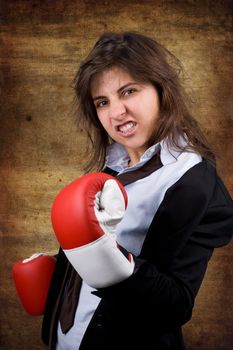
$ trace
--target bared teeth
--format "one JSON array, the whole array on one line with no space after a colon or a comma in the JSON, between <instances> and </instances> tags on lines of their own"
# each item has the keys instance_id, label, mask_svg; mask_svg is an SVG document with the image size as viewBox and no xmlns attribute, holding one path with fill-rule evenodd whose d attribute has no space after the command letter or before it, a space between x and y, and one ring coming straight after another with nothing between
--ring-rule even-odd
<instances>
[{"instance_id":1,"label":"bared teeth","mask_svg":"<svg viewBox=\"0 0 233 350\"><path fill-rule=\"evenodd\" d=\"M135 125L135 123L131 122L129 122L121 126L118 127L119 131L123 132L127 132L131 130Z\"/></svg>"}]
</instances>

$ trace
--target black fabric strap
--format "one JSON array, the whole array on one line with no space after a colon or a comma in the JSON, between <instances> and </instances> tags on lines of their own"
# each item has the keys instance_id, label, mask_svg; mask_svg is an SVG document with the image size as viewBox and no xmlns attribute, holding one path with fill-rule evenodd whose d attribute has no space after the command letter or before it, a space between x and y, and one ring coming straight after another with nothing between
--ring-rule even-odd
<instances>
[{"instance_id":1,"label":"black fabric strap","mask_svg":"<svg viewBox=\"0 0 233 350\"><path fill-rule=\"evenodd\" d=\"M61 328L63 333L66 334L70 329L73 326L75 314L78 303L81 285L82 281L81 278L77 272L73 269L72 270L71 275L66 285L66 289L64 294L64 298L63 302L61 306L60 319Z\"/></svg>"},{"instance_id":2,"label":"black fabric strap","mask_svg":"<svg viewBox=\"0 0 233 350\"><path fill-rule=\"evenodd\" d=\"M120 174L108 167L107 167L102 171L113 176L117 177L117 179L121 182L123 186L125 186L138 180L150 175L152 173L162 167L162 164L159 153L156 153L152 158L141 167L137 169Z\"/></svg>"},{"instance_id":3,"label":"black fabric strap","mask_svg":"<svg viewBox=\"0 0 233 350\"><path fill-rule=\"evenodd\" d=\"M155 171L159 169L162 165L160 158L160 155L157 153L146 163L141 167L132 171L117 175L117 179L121 182L123 186L125 186L145 177L149 176L151 174Z\"/></svg>"}]
</instances>

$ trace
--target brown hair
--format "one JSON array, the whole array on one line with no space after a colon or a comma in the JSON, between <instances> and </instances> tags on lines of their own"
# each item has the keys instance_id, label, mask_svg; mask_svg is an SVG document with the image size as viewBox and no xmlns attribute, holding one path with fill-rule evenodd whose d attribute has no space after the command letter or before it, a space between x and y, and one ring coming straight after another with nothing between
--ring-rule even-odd
<instances>
[{"instance_id":1,"label":"brown hair","mask_svg":"<svg viewBox=\"0 0 233 350\"><path fill-rule=\"evenodd\" d=\"M77 117L78 125L86 131L92 148L92 156L86 168L89 171L95 167L99 170L103 167L105 160L106 152L106 148L112 141L99 121L91 95L91 82L95 75L112 66L116 66L128 72L136 81L152 83L158 91L160 99L160 118L156 123L154 131L149 144L151 145L158 142L167 137L169 144L176 148L180 149L178 140L180 135L186 135L190 143L184 148L189 151L194 151L198 153L206 159L214 162L215 157L210 147L197 122L190 113L186 105L187 97L180 82L180 74L182 70L180 61L169 51L151 38L135 32L124 32L122 33L106 33L101 36L94 46L87 57L81 64L78 72L75 78L75 87L77 107Z\"/></svg>"}]
</instances>

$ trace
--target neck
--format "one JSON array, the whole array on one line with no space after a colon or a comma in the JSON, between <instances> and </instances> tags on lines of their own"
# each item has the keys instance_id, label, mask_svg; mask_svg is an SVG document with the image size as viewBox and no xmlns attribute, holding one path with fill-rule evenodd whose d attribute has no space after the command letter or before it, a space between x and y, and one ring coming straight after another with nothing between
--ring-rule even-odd
<instances>
[{"instance_id":1,"label":"neck","mask_svg":"<svg viewBox=\"0 0 233 350\"><path fill-rule=\"evenodd\" d=\"M138 163L140 160L141 155L134 156L136 155L132 156L131 154L130 159L128 163L129 168L130 167Z\"/></svg>"},{"instance_id":2,"label":"neck","mask_svg":"<svg viewBox=\"0 0 233 350\"><path fill-rule=\"evenodd\" d=\"M146 150L146 148L144 149L144 148L139 150L135 150L127 149L126 150L128 154L130 159L128 163L128 166L132 166L136 164L140 161L141 156L143 155Z\"/></svg>"}]
</instances>

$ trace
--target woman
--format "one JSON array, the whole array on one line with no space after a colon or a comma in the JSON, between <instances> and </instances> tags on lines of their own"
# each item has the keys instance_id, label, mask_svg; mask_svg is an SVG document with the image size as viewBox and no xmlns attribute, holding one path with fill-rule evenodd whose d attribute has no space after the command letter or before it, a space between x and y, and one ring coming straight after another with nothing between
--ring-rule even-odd
<instances>
[{"instance_id":1,"label":"woman","mask_svg":"<svg viewBox=\"0 0 233 350\"><path fill-rule=\"evenodd\" d=\"M233 209L231 197L216 173L214 155L197 123L188 110L185 95L179 80L180 67L179 62L172 54L152 39L137 33L128 32L124 33L107 33L102 35L80 67L75 82L78 122L87 133L92 147L92 156L86 168L90 173L93 169L102 170L117 177L125 187L129 200L128 207L122 220L116 227L117 242L127 251L133 254L135 265L133 273L123 281L97 290L88 286L76 273L61 249L57 257L57 263L51 284L44 318L42 336L44 342L52 349L88 349L186 349L182 337L182 326L191 319L193 306L214 248L226 245L232 237Z\"/></svg>"}]
</instances>

